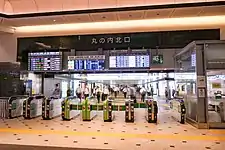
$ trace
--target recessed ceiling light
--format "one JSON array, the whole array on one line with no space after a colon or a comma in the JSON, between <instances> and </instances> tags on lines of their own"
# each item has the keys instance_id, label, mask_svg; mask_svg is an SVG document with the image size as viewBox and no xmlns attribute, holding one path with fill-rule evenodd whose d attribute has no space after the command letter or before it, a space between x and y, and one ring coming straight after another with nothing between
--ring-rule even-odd
<instances>
[{"instance_id":1,"label":"recessed ceiling light","mask_svg":"<svg viewBox=\"0 0 225 150\"><path fill-rule=\"evenodd\" d=\"M57 20L52 20L55 22Z\"/></svg>"}]
</instances>

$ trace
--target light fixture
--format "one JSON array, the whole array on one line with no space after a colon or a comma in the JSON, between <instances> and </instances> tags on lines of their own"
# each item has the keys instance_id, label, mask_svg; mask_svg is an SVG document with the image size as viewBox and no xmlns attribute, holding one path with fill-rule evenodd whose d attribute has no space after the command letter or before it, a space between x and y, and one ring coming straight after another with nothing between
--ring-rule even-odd
<instances>
[{"instance_id":1,"label":"light fixture","mask_svg":"<svg viewBox=\"0 0 225 150\"><path fill-rule=\"evenodd\" d=\"M55 22L57 20L52 20Z\"/></svg>"},{"instance_id":2,"label":"light fixture","mask_svg":"<svg viewBox=\"0 0 225 150\"><path fill-rule=\"evenodd\" d=\"M197 26L200 27L210 27L208 26L215 28L219 26L225 25L225 15L221 15L223 16L213 16L191 17L175 18L153 19L132 20L118 21L96 22L79 23L63 24L40 25L28 26L23 26L15 27L16 34L17 33L50 33L59 31L60 32L73 31L77 31L77 33L81 32L82 31L83 33L92 31L96 33L96 32L100 31L104 31L119 30L126 30L135 28L152 30L151 29L169 28L173 28L175 27L179 28L186 27L190 28L191 27L196 28Z\"/></svg>"}]
</instances>

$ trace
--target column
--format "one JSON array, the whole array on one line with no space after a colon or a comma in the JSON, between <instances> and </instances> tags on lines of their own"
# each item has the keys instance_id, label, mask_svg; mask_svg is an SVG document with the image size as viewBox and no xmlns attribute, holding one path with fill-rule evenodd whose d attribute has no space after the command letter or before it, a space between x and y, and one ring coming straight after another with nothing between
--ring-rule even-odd
<instances>
[{"instance_id":1,"label":"column","mask_svg":"<svg viewBox=\"0 0 225 150\"><path fill-rule=\"evenodd\" d=\"M11 33L1 33L0 36L0 62L16 62L17 58L17 39L15 35Z\"/></svg>"},{"instance_id":2,"label":"column","mask_svg":"<svg viewBox=\"0 0 225 150\"><path fill-rule=\"evenodd\" d=\"M197 45L196 48L196 66L197 84L196 86L197 90L197 115L197 119L198 123L206 123L207 121L207 112L206 114L207 106L207 101L206 84L207 86L206 79L206 71L204 53L204 46L202 45Z\"/></svg>"},{"instance_id":3,"label":"column","mask_svg":"<svg viewBox=\"0 0 225 150\"><path fill-rule=\"evenodd\" d=\"M225 40L225 26L223 27L221 27L220 30L220 40Z\"/></svg>"}]
</instances>

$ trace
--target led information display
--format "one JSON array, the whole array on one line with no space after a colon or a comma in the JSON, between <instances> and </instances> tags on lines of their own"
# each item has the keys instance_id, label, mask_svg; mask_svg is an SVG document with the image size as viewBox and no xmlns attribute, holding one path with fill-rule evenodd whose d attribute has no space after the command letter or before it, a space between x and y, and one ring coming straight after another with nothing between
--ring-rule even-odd
<instances>
[{"instance_id":1,"label":"led information display","mask_svg":"<svg viewBox=\"0 0 225 150\"><path fill-rule=\"evenodd\" d=\"M110 68L145 68L150 67L150 59L149 55L135 55L131 56L110 56L109 60Z\"/></svg>"},{"instance_id":2,"label":"led information display","mask_svg":"<svg viewBox=\"0 0 225 150\"><path fill-rule=\"evenodd\" d=\"M62 56L61 52L36 52L34 53L29 53L28 56L28 70L33 71L60 71L62 67Z\"/></svg>"},{"instance_id":3,"label":"led information display","mask_svg":"<svg viewBox=\"0 0 225 150\"><path fill-rule=\"evenodd\" d=\"M89 71L94 70L104 70L105 66L105 56L103 55L93 55L89 56L69 56L68 59L68 69L71 70L91 70Z\"/></svg>"}]
</instances>

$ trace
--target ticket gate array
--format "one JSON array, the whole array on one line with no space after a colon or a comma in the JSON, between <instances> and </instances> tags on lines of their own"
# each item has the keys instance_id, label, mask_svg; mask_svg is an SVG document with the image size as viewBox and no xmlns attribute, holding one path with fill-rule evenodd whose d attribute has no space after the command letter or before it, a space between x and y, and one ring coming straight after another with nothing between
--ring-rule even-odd
<instances>
[{"instance_id":1,"label":"ticket gate array","mask_svg":"<svg viewBox=\"0 0 225 150\"><path fill-rule=\"evenodd\" d=\"M82 120L85 121L90 121L94 119L97 115L97 110L92 109L92 107L91 103L94 103L88 99L90 98L86 98L82 103Z\"/></svg>"},{"instance_id":2,"label":"ticket gate array","mask_svg":"<svg viewBox=\"0 0 225 150\"><path fill-rule=\"evenodd\" d=\"M125 122L134 122L134 101L132 100L126 100L125 103L126 110L125 111Z\"/></svg>"},{"instance_id":3,"label":"ticket gate array","mask_svg":"<svg viewBox=\"0 0 225 150\"><path fill-rule=\"evenodd\" d=\"M177 121L181 123L181 124L185 124L186 116L185 118L186 112L186 110L184 102L182 99L174 99L170 101L170 105L172 117Z\"/></svg>"},{"instance_id":4,"label":"ticket gate array","mask_svg":"<svg viewBox=\"0 0 225 150\"><path fill-rule=\"evenodd\" d=\"M157 123L157 118L158 110L157 101L155 101L152 99L148 100L146 100L146 119L148 123Z\"/></svg>"},{"instance_id":5,"label":"ticket gate array","mask_svg":"<svg viewBox=\"0 0 225 150\"><path fill-rule=\"evenodd\" d=\"M80 99L74 96L70 96L72 97L67 97L66 99L62 101L62 120L66 120L68 121L74 118L75 118L80 115L79 107L80 105L79 106L80 102ZM74 109L72 109L72 106L76 108Z\"/></svg>"},{"instance_id":6,"label":"ticket gate array","mask_svg":"<svg viewBox=\"0 0 225 150\"><path fill-rule=\"evenodd\" d=\"M23 102L23 115L24 119L30 119L38 117L42 115L42 104L45 98L45 96L41 95L35 95L37 96L32 96L27 99Z\"/></svg>"},{"instance_id":7,"label":"ticket gate array","mask_svg":"<svg viewBox=\"0 0 225 150\"><path fill-rule=\"evenodd\" d=\"M62 109L61 104L62 106L63 99L59 99L51 97L52 98L45 98L42 104L42 116L43 120L49 120L59 116L62 114Z\"/></svg>"},{"instance_id":8,"label":"ticket gate array","mask_svg":"<svg viewBox=\"0 0 225 150\"><path fill-rule=\"evenodd\" d=\"M115 116L113 113L113 107L112 100L106 100L105 102L104 100L103 107L103 118L104 122L112 122L114 120Z\"/></svg>"},{"instance_id":9,"label":"ticket gate array","mask_svg":"<svg viewBox=\"0 0 225 150\"><path fill-rule=\"evenodd\" d=\"M29 97L25 95L19 95L17 96L12 96L8 98L9 97L1 98L0 99L0 118L9 119L10 119L22 116L23 114L23 102Z\"/></svg>"}]
</instances>

